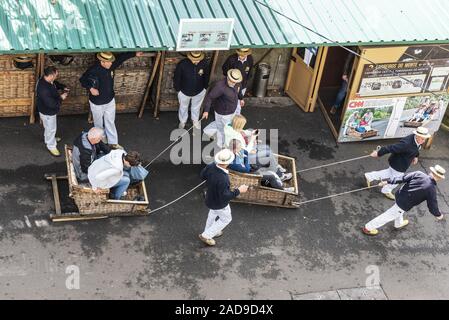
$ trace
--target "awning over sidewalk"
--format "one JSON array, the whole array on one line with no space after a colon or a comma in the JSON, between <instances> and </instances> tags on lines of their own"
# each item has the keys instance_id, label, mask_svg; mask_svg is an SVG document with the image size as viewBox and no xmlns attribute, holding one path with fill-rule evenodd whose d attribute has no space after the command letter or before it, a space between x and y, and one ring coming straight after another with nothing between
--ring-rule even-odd
<instances>
[{"instance_id":1,"label":"awning over sidewalk","mask_svg":"<svg viewBox=\"0 0 449 320\"><path fill-rule=\"evenodd\" d=\"M325 36L330 39L346 45L355 44L362 45L416 43L449 43L449 25L446 20L449 15L449 1L444 0L246 0L19 0L1 0L0 17L0 53L16 53L45 51L69 52L73 51L126 50L138 49L153 50L175 50L179 18L236 18L232 47L280 47L332 45L333 43L305 29L257 2L259 1Z\"/></svg>"}]
</instances>

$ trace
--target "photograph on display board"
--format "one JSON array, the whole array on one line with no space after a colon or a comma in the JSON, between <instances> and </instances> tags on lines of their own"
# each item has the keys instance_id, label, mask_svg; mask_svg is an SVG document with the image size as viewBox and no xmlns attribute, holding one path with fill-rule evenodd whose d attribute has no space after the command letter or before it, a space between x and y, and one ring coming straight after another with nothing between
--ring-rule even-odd
<instances>
[{"instance_id":1,"label":"photograph on display board","mask_svg":"<svg viewBox=\"0 0 449 320\"><path fill-rule=\"evenodd\" d=\"M340 132L338 142L349 142L365 140L385 139L394 138L402 138L412 133L417 127L422 126L428 128L430 133L438 131L443 119L449 103L449 94L441 94L437 95L427 95L386 99L351 100L348 105Z\"/></svg>"},{"instance_id":2,"label":"photograph on display board","mask_svg":"<svg viewBox=\"0 0 449 320\"><path fill-rule=\"evenodd\" d=\"M343 119L343 125L341 126L338 142L348 142L366 140L382 139L389 125L389 123L396 101L395 99L376 99L372 100L353 100L349 102L348 106Z\"/></svg>"},{"instance_id":3,"label":"photograph on display board","mask_svg":"<svg viewBox=\"0 0 449 320\"><path fill-rule=\"evenodd\" d=\"M449 94L440 94L438 95L431 95L411 97L402 98L404 104L400 120L400 125L395 135L397 137L405 136L411 133L416 127L423 126L429 129L431 133L436 132L439 128L449 103Z\"/></svg>"}]
</instances>

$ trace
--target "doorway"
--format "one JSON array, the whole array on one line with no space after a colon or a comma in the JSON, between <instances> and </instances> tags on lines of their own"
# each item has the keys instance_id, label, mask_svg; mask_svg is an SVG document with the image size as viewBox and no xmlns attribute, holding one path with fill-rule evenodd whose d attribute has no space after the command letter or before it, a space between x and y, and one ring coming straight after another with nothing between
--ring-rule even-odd
<instances>
[{"instance_id":1,"label":"doorway","mask_svg":"<svg viewBox=\"0 0 449 320\"><path fill-rule=\"evenodd\" d=\"M328 123L333 134L336 139L343 120L343 114L348 98L346 93L350 91L352 80L353 71L358 59L355 55L340 47L329 47L327 56L325 61L318 92L318 104L322 111L325 118ZM358 52L358 47L347 47L350 49ZM347 81L343 80L343 76L345 73Z\"/></svg>"}]
</instances>

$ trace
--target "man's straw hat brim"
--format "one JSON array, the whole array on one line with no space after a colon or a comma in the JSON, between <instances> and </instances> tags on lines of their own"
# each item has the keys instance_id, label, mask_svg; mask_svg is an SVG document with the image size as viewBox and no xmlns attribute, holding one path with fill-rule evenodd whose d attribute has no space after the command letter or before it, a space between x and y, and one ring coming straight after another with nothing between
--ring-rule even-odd
<instances>
[{"instance_id":1,"label":"man's straw hat brim","mask_svg":"<svg viewBox=\"0 0 449 320\"><path fill-rule=\"evenodd\" d=\"M227 73L227 78L233 82L235 83L239 83L242 82L243 78L241 73L239 69L229 69Z\"/></svg>"},{"instance_id":2,"label":"man's straw hat brim","mask_svg":"<svg viewBox=\"0 0 449 320\"><path fill-rule=\"evenodd\" d=\"M431 137L431 134L430 134L428 129L424 127L419 127L415 130L413 130L413 133L416 135L426 139Z\"/></svg>"},{"instance_id":3,"label":"man's straw hat brim","mask_svg":"<svg viewBox=\"0 0 449 320\"><path fill-rule=\"evenodd\" d=\"M99 52L101 53L97 53L97 57L100 61L109 62L113 62L115 61L115 57L112 52Z\"/></svg>"},{"instance_id":4,"label":"man's straw hat brim","mask_svg":"<svg viewBox=\"0 0 449 320\"><path fill-rule=\"evenodd\" d=\"M241 56L246 56L251 54L252 53L252 49L248 48L240 48L236 50L236 53Z\"/></svg>"},{"instance_id":5,"label":"man's straw hat brim","mask_svg":"<svg viewBox=\"0 0 449 320\"><path fill-rule=\"evenodd\" d=\"M436 167L430 167L431 172L435 175L443 179L445 179L445 175L446 171L445 169L438 165L434 166Z\"/></svg>"},{"instance_id":6,"label":"man's straw hat brim","mask_svg":"<svg viewBox=\"0 0 449 320\"><path fill-rule=\"evenodd\" d=\"M231 164L234 160L235 156L233 153L233 152L228 149L224 149L220 151L215 155L215 163L224 165Z\"/></svg>"},{"instance_id":7,"label":"man's straw hat brim","mask_svg":"<svg viewBox=\"0 0 449 320\"><path fill-rule=\"evenodd\" d=\"M193 62L197 62L203 60L205 56L206 55L202 52L189 52L187 55L188 59L189 59Z\"/></svg>"}]
</instances>

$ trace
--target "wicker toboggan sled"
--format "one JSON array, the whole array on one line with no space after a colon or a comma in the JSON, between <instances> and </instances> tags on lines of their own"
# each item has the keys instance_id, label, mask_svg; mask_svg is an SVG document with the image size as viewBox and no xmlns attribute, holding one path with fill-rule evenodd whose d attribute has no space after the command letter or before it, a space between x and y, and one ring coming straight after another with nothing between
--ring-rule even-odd
<instances>
[{"instance_id":1,"label":"wicker toboggan sled","mask_svg":"<svg viewBox=\"0 0 449 320\"><path fill-rule=\"evenodd\" d=\"M368 131L362 133L357 131L353 129L350 129L348 133L348 135L354 137L354 138L363 139L376 136L378 135L378 130L372 129Z\"/></svg>"},{"instance_id":2,"label":"wicker toboggan sled","mask_svg":"<svg viewBox=\"0 0 449 320\"><path fill-rule=\"evenodd\" d=\"M67 176L59 177L54 174L46 175L46 179L51 181L52 185L55 203L56 214L50 215L51 221L71 221L80 220L99 219L114 216L124 216L149 215L148 205L149 207L149 200L144 181L128 188L127 193L127 200L115 200L109 199L109 190L104 190L99 193L94 192L88 184L81 184L77 181L72 160L72 147L65 145L65 153L67 169ZM57 180L67 179L69 187L69 195L74 201L79 211L74 213L62 213L59 198L59 193ZM144 201L137 201L133 200L137 196L143 196Z\"/></svg>"},{"instance_id":3,"label":"wicker toboggan sled","mask_svg":"<svg viewBox=\"0 0 449 320\"><path fill-rule=\"evenodd\" d=\"M249 174L237 172L230 170L229 176L230 178L231 188L237 188L241 185L247 185L250 187L246 193L240 195L232 201L237 202L252 204L290 208L298 208L299 199L298 192L299 194L296 170L295 159L293 158L281 155L274 155L278 158L278 163L289 172L293 173L293 178L289 181L284 183L284 187L294 187L294 192L289 192L273 188L266 187L261 185L262 176L255 174Z\"/></svg>"}]
</instances>

